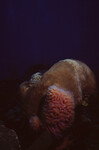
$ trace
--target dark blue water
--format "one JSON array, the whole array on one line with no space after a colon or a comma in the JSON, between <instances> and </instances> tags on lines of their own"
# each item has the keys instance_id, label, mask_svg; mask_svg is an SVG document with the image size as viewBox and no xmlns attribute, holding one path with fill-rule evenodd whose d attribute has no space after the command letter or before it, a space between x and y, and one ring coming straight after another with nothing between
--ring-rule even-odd
<instances>
[{"instance_id":1,"label":"dark blue water","mask_svg":"<svg viewBox=\"0 0 99 150\"><path fill-rule=\"evenodd\" d=\"M98 70L99 63L98 58L99 60L99 18L99 4L98 0L90 0L92 1L86 0L82 1L72 0L68 1L62 0L64 1L56 0L35 0L37 1L29 0L31 1L23 0L3 0L1 7L1 14L0 12L1 17L0 21L1 29L0 36L1 34L0 55L0 79L14 79L22 77L29 68L34 64L52 64L56 62L61 59L71 58L78 59L86 63L94 70Z\"/></svg>"}]
</instances>

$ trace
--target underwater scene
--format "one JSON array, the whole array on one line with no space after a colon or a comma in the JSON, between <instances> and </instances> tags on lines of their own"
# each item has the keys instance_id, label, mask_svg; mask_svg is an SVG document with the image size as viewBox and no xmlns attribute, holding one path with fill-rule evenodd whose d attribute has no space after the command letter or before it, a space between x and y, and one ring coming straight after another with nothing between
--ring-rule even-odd
<instances>
[{"instance_id":1,"label":"underwater scene","mask_svg":"<svg viewBox=\"0 0 99 150\"><path fill-rule=\"evenodd\" d=\"M99 3L97 0L87 1L76 1L44 0L29 1L25 0L3 0L1 7L1 30L0 59L0 150L99 150L99 41Z\"/></svg>"}]
</instances>

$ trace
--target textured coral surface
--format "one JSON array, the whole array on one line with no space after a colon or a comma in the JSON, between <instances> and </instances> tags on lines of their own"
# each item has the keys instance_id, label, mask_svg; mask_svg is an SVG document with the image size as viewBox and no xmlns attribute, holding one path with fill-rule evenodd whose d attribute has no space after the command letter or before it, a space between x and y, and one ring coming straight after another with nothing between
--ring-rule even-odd
<instances>
[{"instance_id":1,"label":"textured coral surface","mask_svg":"<svg viewBox=\"0 0 99 150\"><path fill-rule=\"evenodd\" d=\"M34 132L30 127L25 116L23 115L21 110L17 103L17 99L19 103L19 99L17 97L17 87L18 87L21 82L22 84L23 79L22 79L18 81L0 81L0 100L1 98L0 105L0 119L4 121L8 127L15 130L19 138L19 141L21 145L21 150L27 150L28 148L28 147L32 146L31 150L33 149L37 150L55 150L56 146L54 143L54 148L52 149L52 147L48 149L48 148L42 148L46 143L46 147L47 147L49 141L51 146L53 144L50 142L52 138L51 139L47 138L45 134L42 136L41 137L39 133L37 136ZM88 113L91 120L91 124L86 123L83 119L81 123L81 119L80 122L77 116L77 126L74 131L72 139L74 142L74 143L70 145L70 148L66 147L62 149L67 150L90 150L99 150L99 95L96 100L95 98L90 99L90 103L89 104L86 108L86 111L84 111L85 116L87 116ZM98 81L97 79L98 88L99 86L99 72L95 72L95 76L96 74ZM59 139L56 143L57 144L59 143ZM0 149L4 150L0 147ZM43 142L40 141L44 140L43 141Z\"/></svg>"},{"instance_id":2,"label":"textured coral surface","mask_svg":"<svg viewBox=\"0 0 99 150\"><path fill-rule=\"evenodd\" d=\"M48 90L45 102L43 108L43 116L42 114L44 121L44 123L47 129L53 134L57 137L62 137L66 131L67 131L69 127L70 128L74 120L74 103L73 98L71 93L63 90L53 85L54 86L49 87Z\"/></svg>"}]
</instances>

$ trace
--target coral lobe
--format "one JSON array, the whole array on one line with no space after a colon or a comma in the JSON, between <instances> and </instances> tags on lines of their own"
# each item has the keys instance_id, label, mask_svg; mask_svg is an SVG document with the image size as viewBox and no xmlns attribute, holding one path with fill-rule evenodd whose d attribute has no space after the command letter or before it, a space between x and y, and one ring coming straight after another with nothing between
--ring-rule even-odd
<instances>
[{"instance_id":1,"label":"coral lobe","mask_svg":"<svg viewBox=\"0 0 99 150\"><path fill-rule=\"evenodd\" d=\"M69 128L70 128L74 120L74 104L72 96L72 94L68 92L66 92L63 90L62 90L55 86L51 86L48 90L47 96L46 97L45 104L44 104L42 112L43 116L44 123L47 128L51 133L57 137L62 137L64 135L64 131L65 131Z\"/></svg>"}]
</instances>

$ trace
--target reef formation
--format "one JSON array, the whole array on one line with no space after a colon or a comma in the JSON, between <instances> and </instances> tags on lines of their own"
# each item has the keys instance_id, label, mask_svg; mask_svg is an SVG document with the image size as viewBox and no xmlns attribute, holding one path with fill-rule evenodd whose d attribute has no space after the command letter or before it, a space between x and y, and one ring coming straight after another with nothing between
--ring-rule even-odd
<instances>
[{"instance_id":1,"label":"reef formation","mask_svg":"<svg viewBox=\"0 0 99 150\"><path fill-rule=\"evenodd\" d=\"M95 94L96 90L96 83L94 75L90 68L87 65L80 61L71 59L65 59L67 60L62 60L53 65L50 69L43 74L39 73L34 74L29 81L27 81L23 82L20 86L21 104L24 112L27 117L32 128L37 131L38 130L42 128L46 130L51 134L57 138L60 138L65 136L68 132L72 126L75 120L75 109L82 105L86 105L88 102L89 97ZM85 98L87 95L87 99Z\"/></svg>"}]
</instances>

